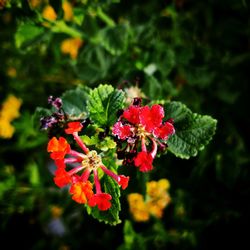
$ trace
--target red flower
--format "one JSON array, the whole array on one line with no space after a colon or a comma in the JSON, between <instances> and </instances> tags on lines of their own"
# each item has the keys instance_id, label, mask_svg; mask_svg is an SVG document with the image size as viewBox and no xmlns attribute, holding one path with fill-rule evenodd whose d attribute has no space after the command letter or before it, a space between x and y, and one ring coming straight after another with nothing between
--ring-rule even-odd
<instances>
[{"instance_id":1,"label":"red flower","mask_svg":"<svg viewBox=\"0 0 250 250\"><path fill-rule=\"evenodd\" d=\"M109 201L113 198L112 197L110 194L106 193L96 193L98 194L94 194L89 200L88 205L92 207L97 205L98 209L102 211L108 210L111 206L111 202Z\"/></svg>"},{"instance_id":2,"label":"red flower","mask_svg":"<svg viewBox=\"0 0 250 250\"><path fill-rule=\"evenodd\" d=\"M47 151L50 152L51 152L50 157L55 160L62 159L64 158L66 154L70 152L70 146L66 140L65 138L61 137L60 136L59 140L55 137L54 137L48 142Z\"/></svg>"},{"instance_id":3,"label":"red flower","mask_svg":"<svg viewBox=\"0 0 250 250\"><path fill-rule=\"evenodd\" d=\"M75 132L80 132L83 127L83 125L79 122L70 122L67 124L68 126L67 130L66 128L65 131L67 134L73 134Z\"/></svg>"},{"instance_id":4,"label":"red flower","mask_svg":"<svg viewBox=\"0 0 250 250\"><path fill-rule=\"evenodd\" d=\"M55 164L57 167L58 168L65 169L66 167L64 160L65 159L57 159L59 160L55 160Z\"/></svg>"},{"instance_id":5,"label":"red flower","mask_svg":"<svg viewBox=\"0 0 250 250\"><path fill-rule=\"evenodd\" d=\"M133 128L129 125L124 125L120 122L118 122L114 124L112 131L113 134L118 136L119 139L124 140L130 136L132 135L131 128Z\"/></svg>"},{"instance_id":6,"label":"red flower","mask_svg":"<svg viewBox=\"0 0 250 250\"><path fill-rule=\"evenodd\" d=\"M139 124L140 121L139 116L141 108L136 106L130 106L128 109L123 112L123 117L128 120L131 124Z\"/></svg>"},{"instance_id":7,"label":"red flower","mask_svg":"<svg viewBox=\"0 0 250 250\"><path fill-rule=\"evenodd\" d=\"M164 116L164 110L162 106L156 104L151 107L146 106L142 108L141 107L140 119L140 123L145 126L146 131L151 132L162 124L162 119Z\"/></svg>"},{"instance_id":8,"label":"red flower","mask_svg":"<svg viewBox=\"0 0 250 250\"><path fill-rule=\"evenodd\" d=\"M150 153L144 152L139 152L135 158L134 161L136 167L139 167L139 170L143 172L145 172L149 171L153 169L152 162L153 162L153 158Z\"/></svg>"},{"instance_id":9,"label":"red flower","mask_svg":"<svg viewBox=\"0 0 250 250\"><path fill-rule=\"evenodd\" d=\"M121 186L123 190L127 188L129 180L129 177L127 177L123 175L119 175L118 178L118 184Z\"/></svg>"},{"instance_id":10,"label":"red flower","mask_svg":"<svg viewBox=\"0 0 250 250\"><path fill-rule=\"evenodd\" d=\"M71 179L70 175L66 172L64 168L58 168L55 172L55 174L54 181L57 186L61 188L62 187L69 184L71 181Z\"/></svg>"},{"instance_id":11,"label":"red flower","mask_svg":"<svg viewBox=\"0 0 250 250\"><path fill-rule=\"evenodd\" d=\"M175 131L174 127L171 123L167 122L166 123L159 127L154 130L153 134L157 137L164 140L167 140L170 134L171 135L175 133Z\"/></svg>"},{"instance_id":12,"label":"red flower","mask_svg":"<svg viewBox=\"0 0 250 250\"><path fill-rule=\"evenodd\" d=\"M73 194L72 199L79 203L84 204L86 204L88 199L90 199L93 195L94 194L92 188L92 184L88 181L84 182L80 181L71 185L69 193Z\"/></svg>"},{"instance_id":13,"label":"red flower","mask_svg":"<svg viewBox=\"0 0 250 250\"><path fill-rule=\"evenodd\" d=\"M118 157L123 157L123 164L131 164L132 161L138 168L139 166L139 170L145 172L153 169L152 163L157 153L158 143L162 149L163 149L166 142L161 143L161 140L167 140L169 136L175 133L172 118L163 124L162 121L164 117L164 109L162 105L156 104L152 105L151 107L147 106L141 106L141 100L135 97L134 101L130 107L126 109L120 117L118 122L114 124L112 131L113 135L116 135L121 141L126 140L127 145L118 141L117 145L118 147ZM141 149L137 150L139 146Z\"/></svg>"}]
</instances>

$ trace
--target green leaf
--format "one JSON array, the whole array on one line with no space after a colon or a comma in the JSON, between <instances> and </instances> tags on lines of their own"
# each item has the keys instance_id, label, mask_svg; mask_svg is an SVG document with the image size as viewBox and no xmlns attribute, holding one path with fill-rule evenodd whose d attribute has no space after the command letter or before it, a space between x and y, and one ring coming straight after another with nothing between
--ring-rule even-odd
<instances>
[{"instance_id":1,"label":"green leaf","mask_svg":"<svg viewBox=\"0 0 250 250\"><path fill-rule=\"evenodd\" d=\"M64 33L70 36L78 38L80 37L80 38L84 35L81 32L74 28L69 26L70 25L67 25L63 20L53 21L53 26L51 27L51 31L55 33Z\"/></svg>"},{"instance_id":2,"label":"green leaf","mask_svg":"<svg viewBox=\"0 0 250 250\"><path fill-rule=\"evenodd\" d=\"M35 130L39 130L41 125L40 123L40 119L43 117L50 116L52 113L53 112L49 109L44 108L40 107L37 107L35 110L34 115L33 113L32 118L33 126Z\"/></svg>"},{"instance_id":3,"label":"green leaf","mask_svg":"<svg viewBox=\"0 0 250 250\"><path fill-rule=\"evenodd\" d=\"M126 220L124 224L123 232L124 238L124 242L123 244L119 246L118 250L134 250L132 249L142 250L147 249L146 246L145 237L135 231L133 227L131 222L128 220Z\"/></svg>"},{"instance_id":4,"label":"green leaf","mask_svg":"<svg viewBox=\"0 0 250 250\"><path fill-rule=\"evenodd\" d=\"M87 116L87 112L86 105L88 97L88 91L89 91L87 87L83 88L84 87L78 87L75 89L66 91L62 96L63 106L65 112L71 116L73 116L70 118L86 118Z\"/></svg>"},{"instance_id":5,"label":"green leaf","mask_svg":"<svg viewBox=\"0 0 250 250\"><path fill-rule=\"evenodd\" d=\"M81 136L82 141L88 146L95 145L99 142L99 139L97 135L94 135L90 137L86 135L82 135L84 136Z\"/></svg>"},{"instance_id":6,"label":"green leaf","mask_svg":"<svg viewBox=\"0 0 250 250\"><path fill-rule=\"evenodd\" d=\"M77 8L77 7L73 9L74 13L74 23L75 23L80 26L81 26L84 20L84 14L81 8Z\"/></svg>"},{"instance_id":7,"label":"green leaf","mask_svg":"<svg viewBox=\"0 0 250 250\"><path fill-rule=\"evenodd\" d=\"M44 33L45 29L43 27L39 27L32 23L22 23L18 28L16 33L15 36L15 43L17 48L26 47L32 44L35 40L40 38Z\"/></svg>"},{"instance_id":8,"label":"green leaf","mask_svg":"<svg viewBox=\"0 0 250 250\"><path fill-rule=\"evenodd\" d=\"M197 155L199 151L204 149L204 148L210 141L215 134L217 121L210 116L206 115L202 115L194 113L183 104L179 102L169 102L164 105L166 116L166 118L174 118L174 125L176 133L168 139L168 150L178 157L186 159Z\"/></svg>"},{"instance_id":9,"label":"green leaf","mask_svg":"<svg viewBox=\"0 0 250 250\"><path fill-rule=\"evenodd\" d=\"M161 84L153 75L149 75L146 77L146 81L147 85L146 83L144 90L147 96L148 96L152 99L154 99L158 97L159 97L159 95L161 96L162 85Z\"/></svg>"},{"instance_id":10,"label":"green leaf","mask_svg":"<svg viewBox=\"0 0 250 250\"><path fill-rule=\"evenodd\" d=\"M14 189L16 184L16 180L15 175L10 175L5 179L1 178L0 187L0 199L2 199L2 198L6 192L7 192L12 189ZM4 167L7 168L9 167Z\"/></svg>"},{"instance_id":11,"label":"green leaf","mask_svg":"<svg viewBox=\"0 0 250 250\"><path fill-rule=\"evenodd\" d=\"M100 79L106 78L110 68L111 64L111 55L102 47L97 45L93 47L89 46L91 45L86 44L85 49L79 54L78 61L76 66L76 70L78 77L82 80L89 82L95 82Z\"/></svg>"},{"instance_id":12,"label":"green leaf","mask_svg":"<svg viewBox=\"0 0 250 250\"><path fill-rule=\"evenodd\" d=\"M114 27L108 27L102 30L101 35L101 42L102 46L111 54L114 55L120 55L126 51L128 44L128 30L127 26L123 25L118 25Z\"/></svg>"},{"instance_id":13,"label":"green leaf","mask_svg":"<svg viewBox=\"0 0 250 250\"><path fill-rule=\"evenodd\" d=\"M100 150L104 151L108 151L110 149L114 149L116 146L116 142L114 142L114 140L109 137L105 137L104 140L100 141L100 145L98 145L98 148L100 148Z\"/></svg>"},{"instance_id":14,"label":"green leaf","mask_svg":"<svg viewBox=\"0 0 250 250\"><path fill-rule=\"evenodd\" d=\"M104 175L102 179L104 183L104 187L105 193L109 193L112 197L111 201L112 205L110 209L106 211L99 211L97 207L91 208L88 212L95 218L99 221L114 226L122 222L119 218L119 212L121 209L120 202L119 197L120 199L120 188L116 182L110 177L106 175Z\"/></svg>"},{"instance_id":15,"label":"green leaf","mask_svg":"<svg viewBox=\"0 0 250 250\"><path fill-rule=\"evenodd\" d=\"M38 167L33 161L32 163L30 163L28 167L29 175L29 180L31 185L34 186L39 186L40 184L40 177Z\"/></svg>"},{"instance_id":16,"label":"green leaf","mask_svg":"<svg viewBox=\"0 0 250 250\"><path fill-rule=\"evenodd\" d=\"M164 45L159 47L159 51L160 52L156 53L156 57L155 59L157 67L161 72L164 76L166 76L171 72L174 67L176 62L175 55L174 51L173 50L169 48L167 50L165 47L165 43Z\"/></svg>"},{"instance_id":17,"label":"green leaf","mask_svg":"<svg viewBox=\"0 0 250 250\"><path fill-rule=\"evenodd\" d=\"M90 137L86 135L81 136L81 138L86 145L89 146L94 146L102 151L108 151L110 149L114 149L116 147L116 143L111 137L107 136L105 138L101 139L97 136L99 135L97 134Z\"/></svg>"},{"instance_id":18,"label":"green leaf","mask_svg":"<svg viewBox=\"0 0 250 250\"><path fill-rule=\"evenodd\" d=\"M102 126L109 126L115 122L116 118L117 111L123 107L125 96L124 97L124 92L121 90L114 90L114 88L110 85L103 85L101 84L96 88L90 91L87 104L88 112L89 110L90 119L96 123Z\"/></svg>"}]
</instances>

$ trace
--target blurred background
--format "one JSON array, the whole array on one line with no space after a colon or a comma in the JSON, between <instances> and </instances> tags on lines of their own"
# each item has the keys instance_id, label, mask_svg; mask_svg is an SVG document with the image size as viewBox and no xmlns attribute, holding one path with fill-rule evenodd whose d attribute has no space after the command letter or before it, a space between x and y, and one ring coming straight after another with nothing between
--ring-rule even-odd
<instances>
[{"instance_id":1,"label":"blurred background","mask_svg":"<svg viewBox=\"0 0 250 250\"><path fill-rule=\"evenodd\" d=\"M250 49L250 3L245 0L160 0L156 1L92 0L0 0L0 186L0 240L10 248L16 244L24 249L88 249L95 246L104 249L204 249L233 247L240 250L248 242L249 232L250 190L249 151L250 119L248 114ZM151 100L161 99L181 101L194 112L209 115L218 120L216 135L206 148L195 157L188 160L179 159L168 153L155 161L158 170L146 175L146 181L166 178L168 182L167 201L159 217L151 215L141 221L134 215L127 198L128 194L139 192L137 185L132 183L121 198L122 208L120 215L122 222L114 227L101 223L90 216L82 206L72 201L66 190L55 187L49 167L49 157L46 151L47 134L39 130L39 125L33 116L37 107L48 107L47 99L49 95L60 96L66 91L81 85L93 88L102 83L107 83L126 90L130 96L140 95Z\"/></svg>"}]
</instances>

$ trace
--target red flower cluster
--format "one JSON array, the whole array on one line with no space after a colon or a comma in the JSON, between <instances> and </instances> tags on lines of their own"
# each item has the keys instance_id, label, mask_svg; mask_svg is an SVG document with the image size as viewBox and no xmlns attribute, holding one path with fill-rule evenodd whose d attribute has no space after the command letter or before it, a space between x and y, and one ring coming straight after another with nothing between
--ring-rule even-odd
<instances>
[{"instance_id":1,"label":"red flower cluster","mask_svg":"<svg viewBox=\"0 0 250 250\"><path fill-rule=\"evenodd\" d=\"M100 211L108 210L111 206L112 195L102 192L98 172L100 168L103 172L111 177L124 189L128 186L129 177L122 175L117 175L106 167L104 165L101 158L95 150L89 150L79 136L78 133L82 130L83 126L80 122L68 122L68 128L64 130L68 134L72 134L77 143L83 151L83 153L73 150L70 146L65 138L61 136L58 140L55 136L48 143L47 150L50 154L50 158L54 160L57 167L55 174L54 181L57 186L62 187L68 185L70 186L69 191L72 195L72 199L79 203L86 204L92 207L97 206ZM93 172L94 178L94 184L88 179ZM66 167L72 167L67 172ZM95 192L94 194L93 187L95 186Z\"/></svg>"},{"instance_id":2,"label":"red flower cluster","mask_svg":"<svg viewBox=\"0 0 250 250\"><path fill-rule=\"evenodd\" d=\"M112 132L120 141L126 141L127 143L126 147L121 151L125 152L129 152L129 154L132 159L130 159L137 168L138 166L140 171L145 172L149 171L153 169L153 160L156 156L158 144L162 147L164 147L164 143L168 140L169 136L174 134L175 132L172 119L163 123L164 113L164 108L160 105L156 104L151 107L147 106L141 106L137 99L133 104L126 109L120 117L118 122L115 123L113 127ZM141 147L141 151L138 152L137 147L140 142ZM147 148L150 144L151 149L149 152ZM124 159L127 157L123 155Z\"/></svg>"}]
</instances>

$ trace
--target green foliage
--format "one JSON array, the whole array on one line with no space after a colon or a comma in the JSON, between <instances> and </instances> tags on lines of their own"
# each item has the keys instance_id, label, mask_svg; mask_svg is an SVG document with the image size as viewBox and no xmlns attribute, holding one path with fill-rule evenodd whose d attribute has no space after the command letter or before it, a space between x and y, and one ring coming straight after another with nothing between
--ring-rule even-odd
<instances>
[{"instance_id":1,"label":"green foliage","mask_svg":"<svg viewBox=\"0 0 250 250\"><path fill-rule=\"evenodd\" d=\"M143 236L135 232L130 221L126 220L124 224L124 244L120 246L119 246L118 250L129 250L136 249L141 250L146 249L146 243L144 240Z\"/></svg>"},{"instance_id":2,"label":"green foliage","mask_svg":"<svg viewBox=\"0 0 250 250\"><path fill-rule=\"evenodd\" d=\"M81 136L81 138L85 143L88 146L94 146L102 151L109 151L107 150L116 148L116 144L111 137L105 137L104 139L100 139L98 135L94 135L90 137L86 135Z\"/></svg>"},{"instance_id":3,"label":"green foliage","mask_svg":"<svg viewBox=\"0 0 250 250\"><path fill-rule=\"evenodd\" d=\"M91 120L97 124L97 125L104 126L111 126L115 121L117 117L117 111L123 107L124 99L125 98L124 94L122 90L116 90L110 85L102 85L102 84L98 86L100 87L94 89L90 91L87 106Z\"/></svg>"},{"instance_id":4,"label":"green foliage","mask_svg":"<svg viewBox=\"0 0 250 250\"><path fill-rule=\"evenodd\" d=\"M44 29L43 27L39 27L34 24L30 23L21 23L19 26L15 35L15 43L17 48L21 49L26 48L32 44L33 43L37 42L38 38L44 33Z\"/></svg>"},{"instance_id":5,"label":"green foliage","mask_svg":"<svg viewBox=\"0 0 250 250\"><path fill-rule=\"evenodd\" d=\"M100 39L102 44L104 47L110 54L118 56L119 55L123 53L127 50L129 34L127 26L123 25L118 25L114 27L108 27L102 30Z\"/></svg>"},{"instance_id":6,"label":"green foliage","mask_svg":"<svg viewBox=\"0 0 250 250\"><path fill-rule=\"evenodd\" d=\"M166 117L174 119L174 124L176 132L173 136L170 137L168 141L168 148L172 153L178 157L182 158L187 159L192 156L196 156L201 149L202 151L209 142L213 137L215 133L217 121L210 116L193 113L183 104L179 102L170 102L164 105L167 115Z\"/></svg>"},{"instance_id":7,"label":"green foliage","mask_svg":"<svg viewBox=\"0 0 250 250\"><path fill-rule=\"evenodd\" d=\"M0 56L1 60L0 75L0 107L10 93L22 99L21 115L12 122L14 133L10 139L0 138L0 222L0 238L3 245L14 248L16 241L10 241L10 236L17 235L19 246L24 249L79 249L86 248L119 249L179 249L184 250L220 248L243 248L248 244L247 225L249 218L249 176L249 118L247 114L249 86L249 5L247 1L229 0L190 1L182 0L165 1L83 0L70 1L73 18L66 20L64 16L63 1L6 0L0 2ZM128 188L120 191L116 183L102 175L101 180L107 192L114 192L114 210L108 213L90 209L91 217L85 211L85 207L72 201L67 189L60 189L53 184L54 167L46 151L48 137L40 128L40 117L51 115L55 110L47 105L47 98L51 95L62 98L70 120L81 120L89 117L97 126L90 126L80 135L88 146L97 149L108 168L131 176ZM137 168L121 166L121 161L115 162L115 145L110 129L116 119L116 112L131 102L130 87L138 86L146 103L158 103L162 100L167 118L174 118L176 134L167 141L169 153L156 158L154 171L145 174L138 173ZM127 201L127 194L137 192L145 194L146 181L168 178L171 185L171 205L164 210L162 219L152 218L144 223L134 221L130 213ZM77 38L83 40L74 57L62 50L62 45L65 39ZM45 20L43 13L46 4L52 5L57 15L55 20ZM78 46L68 46L70 53ZM108 131L108 135L102 138L99 134ZM0 123L0 132L7 124ZM27 241L27 235L32 235Z\"/></svg>"},{"instance_id":8,"label":"green foliage","mask_svg":"<svg viewBox=\"0 0 250 250\"><path fill-rule=\"evenodd\" d=\"M61 98L63 102L64 108L65 113L69 114L74 117L77 118L86 118L87 114L86 104L88 99L88 94L89 90L87 88L83 88L79 87L71 90L69 90L62 95Z\"/></svg>"}]
</instances>

